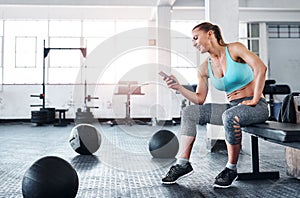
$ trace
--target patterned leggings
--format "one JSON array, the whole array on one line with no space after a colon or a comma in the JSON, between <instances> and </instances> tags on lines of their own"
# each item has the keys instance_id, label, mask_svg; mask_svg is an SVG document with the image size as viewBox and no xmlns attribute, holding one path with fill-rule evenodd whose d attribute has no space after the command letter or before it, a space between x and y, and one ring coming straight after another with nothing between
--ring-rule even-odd
<instances>
[{"instance_id":1,"label":"patterned leggings","mask_svg":"<svg viewBox=\"0 0 300 198\"><path fill-rule=\"evenodd\" d=\"M241 142L242 135L241 128L242 127L256 123L260 123L265 121L269 118L269 113L267 103L265 99L261 98L259 102L256 106L238 105L241 101L252 99L252 97L248 97L239 99L232 101L228 104L221 104L209 103L202 105L191 105L184 108L182 112L181 125L181 135L191 136L195 137L197 132L196 127L197 124L203 125L207 123L218 125L223 125L225 129L225 138L229 144L233 145L242 143Z\"/></svg>"}]
</instances>

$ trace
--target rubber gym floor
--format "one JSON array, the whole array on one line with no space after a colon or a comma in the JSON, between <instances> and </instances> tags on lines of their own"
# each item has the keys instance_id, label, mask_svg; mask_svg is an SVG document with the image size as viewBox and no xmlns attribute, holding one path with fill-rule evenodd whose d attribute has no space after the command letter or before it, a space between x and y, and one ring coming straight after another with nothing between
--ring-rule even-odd
<instances>
[{"instance_id":1,"label":"rubber gym floor","mask_svg":"<svg viewBox=\"0 0 300 198\"><path fill-rule=\"evenodd\" d=\"M213 152L207 152L205 138L206 130L205 126L199 126L197 139L194 145L191 160L194 170L193 174L173 185L162 185L161 180L175 159L156 159L151 156L148 150L148 142L151 135L156 131L163 128L170 130L178 135L179 126L170 126L122 125L113 126L96 124L101 134L102 139L101 148L93 155L86 156L77 154L70 146L68 140L74 123L64 127L42 126L36 126L30 123L19 123L12 123L0 124L0 197L6 198L13 197L22 197L22 179L25 172L35 161L45 156L57 156L66 160L76 169L79 179L79 188L76 198L113 197L132 197L137 198L156 197L163 198L168 197L172 198L191 197L271 197L300 197L300 180L287 176L285 166L285 148L279 145L260 140L260 170L265 171L280 171L280 180L236 181L233 186L227 189L216 189L212 187L215 177L223 168L227 160L227 150L220 150ZM249 146L249 139L244 133L243 140L243 150L239 157L238 172L251 172L251 157L246 151Z\"/></svg>"}]
</instances>

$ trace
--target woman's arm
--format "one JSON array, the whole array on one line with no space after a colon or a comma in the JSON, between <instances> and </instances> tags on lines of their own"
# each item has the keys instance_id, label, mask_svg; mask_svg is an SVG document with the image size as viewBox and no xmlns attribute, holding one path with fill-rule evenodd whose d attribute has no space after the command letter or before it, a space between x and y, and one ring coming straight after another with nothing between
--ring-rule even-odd
<instances>
[{"instance_id":1,"label":"woman's arm","mask_svg":"<svg viewBox=\"0 0 300 198\"><path fill-rule=\"evenodd\" d=\"M171 75L171 78L175 80L177 82L175 83L170 82L173 80L166 80L167 84L169 87L178 91L187 99L193 103L196 104L203 104L206 98L208 92L207 67L207 61L205 61L200 67L198 71L197 70L198 83L197 87L196 92L193 92L185 88L181 85L178 82L178 81L175 76Z\"/></svg>"},{"instance_id":2,"label":"woman's arm","mask_svg":"<svg viewBox=\"0 0 300 198\"><path fill-rule=\"evenodd\" d=\"M247 49L243 44L236 42L238 43L232 43L230 46L230 50L232 54L232 58L236 60L236 59L240 58L244 61L253 69L254 75L254 82L253 99L249 101L245 101L241 104L251 105L255 106L259 101L260 97L261 98L265 83L265 77L267 68L260 58L255 54Z\"/></svg>"}]
</instances>

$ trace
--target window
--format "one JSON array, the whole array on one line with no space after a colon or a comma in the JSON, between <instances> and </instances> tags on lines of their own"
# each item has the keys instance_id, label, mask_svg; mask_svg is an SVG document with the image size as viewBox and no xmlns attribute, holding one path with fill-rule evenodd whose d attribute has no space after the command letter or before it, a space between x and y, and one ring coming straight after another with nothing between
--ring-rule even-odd
<instances>
[{"instance_id":1,"label":"window","mask_svg":"<svg viewBox=\"0 0 300 198\"><path fill-rule=\"evenodd\" d=\"M271 24L268 26L268 30L269 38L300 38L300 24Z\"/></svg>"},{"instance_id":2,"label":"window","mask_svg":"<svg viewBox=\"0 0 300 198\"><path fill-rule=\"evenodd\" d=\"M43 51L43 41L45 40L46 44L45 47L54 48L87 48L87 55L90 53L104 41L112 37L118 33L139 28L146 28L149 21L141 20L56 20L5 20L0 23L0 73L2 70L2 63L3 61L5 75L3 79L4 83L42 83ZM85 59L82 54L81 50L56 50L52 49L49 53L45 60L46 72L46 83L74 83L78 73L85 63ZM133 69L132 66L141 64L145 64L146 56L142 50L138 52L129 54L118 60L121 65L117 70L117 77L114 72L110 73L106 78L109 82L117 79L121 75ZM145 47L149 44L145 38L146 35L133 35L131 39L145 41ZM130 60L130 65L126 64L126 60ZM117 67L115 62L112 68Z\"/></svg>"},{"instance_id":3,"label":"window","mask_svg":"<svg viewBox=\"0 0 300 198\"><path fill-rule=\"evenodd\" d=\"M3 42L3 71L5 75L3 77L3 83L17 83L42 83L42 77L41 72L43 57L43 39L46 39L48 35L48 21L42 20L5 20L3 26L3 33L4 37Z\"/></svg>"},{"instance_id":4,"label":"window","mask_svg":"<svg viewBox=\"0 0 300 198\"><path fill-rule=\"evenodd\" d=\"M27 67L32 67L30 68L36 67L36 62L37 42L37 37L17 37L19 36L15 37L15 66L16 68Z\"/></svg>"},{"instance_id":5,"label":"window","mask_svg":"<svg viewBox=\"0 0 300 198\"><path fill-rule=\"evenodd\" d=\"M192 30L196 25L200 23L199 21L171 21L171 49L176 52L171 54L171 67L178 72L183 75L183 77L188 81L184 83L195 84L197 83L197 76L195 71L197 70L197 65L199 65L200 59L198 51L193 47L192 42Z\"/></svg>"},{"instance_id":6,"label":"window","mask_svg":"<svg viewBox=\"0 0 300 198\"><path fill-rule=\"evenodd\" d=\"M86 37L109 37L115 34L115 24L113 20L109 20L105 21L83 21L82 26L83 24L83 36Z\"/></svg>"},{"instance_id":7,"label":"window","mask_svg":"<svg viewBox=\"0 0 300 198\"><path fill-rule=\"evenodd\" d=\"M80 49L65 49L68 48L80 48L85 46L81 46L81 40L79 37L75 38L73 38L65 37L67 38L61 37L52 38L54 37L50 38L49 44L50 48L66 48L64 49L56 49L50 50L48 57L47 57L49 61L49 67L73 67L77 68L82 66L83 58L83 56Z\"/></svg>"},{"instance_id":8,"label":"window","mask_svg":"<svg viewBox=\"0 0 300 198\"><path fill-rule=\"evenodd\" d=\"M289 28L289 32L290 34L289 33L290 38L300 38L300 25L290 25Z\"/></svg>"},{"instance_id":9,"label":"window","mask_svg":"<svg viewBox=\"0 0 300 198\"><path fill-rule=\"evenodd\" d=\"M4 67L3 66L3 38L4 40L3 34L3 30L4 32L3 27L4 24L3 21L0 21L0 68ZM1 77L0 77L2 80L2 72L0 72ZM1 79L0 84L2 81Z\"/></svg>"},{"instance_id":10,"label":"window","mask_svg":"<svg viewBox=\"0 0 300 198\"><path fill-rule=\"evenodd\" d=\"M259 36L259 24L253 23L255 24L248 24L248 37L251 38L258 38Z\"/></svg>"},{"instance_id":11,"label":"window","mask_svg":"<svg viewBox=\"0 0 300 198\"><path fill-rule=\"evenodd\" d=\"M248 28L247 34L248 46L249 50L253 52L254 53L259 56L259 41L260 37L259 30L259 24L257 23L251 23L247 25L247 30Z\"/></svg>"},{"instance_id":12,"label":"window","mask_svg":"<svg viewBox=\"0 0 300 198\"><path fill-rule=\"evenodd\" d=\"M0 91L2 91L3 77L3 49L2 51L3 47L3 36L1 36L0 39L0 44L1 42L0 47Z\"/></svg>"},{"instance_id":13,"label":"window","mask_svg":"<svg viewBox=\"0 0 300 198\"><path fill-rule=\"evenodd\" d=\"M82 35L85 40L87 48L87 54L89 54L105 40L115 34L115 28L116 30L115 23L113 20L106 20L104 21L83 21L82 26L83 24L83 35Z\"/></svg>"},{"instance_id":14,"label":"window","mask_svg":"<svg viewBox=\"0 0 300 198\"><path fill-rule=\"evenodd\" d=\"M52 37L80 37L81 35L81 21L49 21L49 36Z\"/></svg>"},{"instance_id":15,"label":"window","mask_svg":"<svg viewBox=\"0 0 300 198\"><path fill-rule=\"evenodd\" d=\"M0 36L0 68L4 67L3 66L3 41L4 37L2 36Z\"/></svg>"},{"instance_id":16,"label":"window","mask_svg":"<svg viewBox=\"0 0 300 198\"><path fill-rule=\"evenodd\" d=\"M115 33L120 33L126 31L133 30L137 28L142 28L147 27L147 23L146 23L143 21L125 21L125 20L123 21L119 20L115 22L116 24L116 29Z\"/></svg>"},{"instance_id":17,"label":"window","mask_svg":"<svg viewBox=\"0 0 300 198\"><path fill-rule=\"evenodd\" d=\"M239 26L239 42L243 43L246 47L248 47L247 36L247 24L245 23L240 23Z\"/></svg>"}]
</instances>

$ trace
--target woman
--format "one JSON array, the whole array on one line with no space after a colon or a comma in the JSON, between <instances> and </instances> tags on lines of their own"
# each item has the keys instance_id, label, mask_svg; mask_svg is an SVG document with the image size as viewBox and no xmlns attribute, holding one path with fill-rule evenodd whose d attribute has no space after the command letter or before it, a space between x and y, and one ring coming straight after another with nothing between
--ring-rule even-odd
<instances>
[{"instance_id":1,"label":"woman","mask_svg":"<svg viewBox=\"0 0 300 198\"><path fill-rule=\"evenodd\" d=\"M228 154L228 161L223 171L215 178L214 187L228 188L237 177L237 168L236 166L241 147L241 140L242 136L241 127L252 124L266 121L269 115L267 104L262 93L265 82L266 67L262 61L255 54L251 52L242 44L237 42L227 44L223 41L219 26L206 22L194 27L192 31L193 39L193 45L202 53L209 53L209 57L199 68L197 73L198 79L198 83L196 93L188 90L178 83L176 77L172 75L168 78L163 78L169 87L178 91L186 98L196 104L185 107L182 112L181 125L180 148L176 164L172 166L167 174L161 181L165 184L173 184L179 179L192 173L193 169L189 160L191 152L196 135L196 125L209 123L219 125L223 125L225 130L225 136ZM230 104L204 104L208 91L208 78L210 78L213 85L218 89L226 92Z\"/></svg>"}]
</instances>

